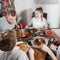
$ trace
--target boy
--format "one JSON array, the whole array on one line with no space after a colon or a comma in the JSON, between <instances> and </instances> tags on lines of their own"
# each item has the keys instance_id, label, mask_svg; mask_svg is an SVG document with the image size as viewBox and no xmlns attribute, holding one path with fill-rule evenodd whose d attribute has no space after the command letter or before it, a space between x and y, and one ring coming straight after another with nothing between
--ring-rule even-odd
<instances>
[{"instance_id":1,"label":"boy","mask_svg":"<svg viewBox=\"0 0 60 60\"><path fill-rule=\"evenodd\" d=\"M0 60L29 60L26 54L16 46L16 42L17 40L16 35L16 31L12 30L6 30L4 33L0 34Z\"/></svg>"}]
</instances>

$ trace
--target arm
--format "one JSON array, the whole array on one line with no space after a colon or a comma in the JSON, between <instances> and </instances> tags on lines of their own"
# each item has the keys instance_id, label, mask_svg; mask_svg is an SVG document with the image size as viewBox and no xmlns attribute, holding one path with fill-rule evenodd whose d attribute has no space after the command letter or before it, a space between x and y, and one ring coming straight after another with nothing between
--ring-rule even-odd
<instances>
[{"instance_id":1,"label":"arm","mask_svg":"<svg viewBox=\"0 0 60 60\"><path fill-rule=\"evenodd\" d=\"M52 59L53 60L57 60L57 59L53 53L49 48L47 48L49 47L44 44L42 44L39 48L49 54Z\"/></svg>"},{"instance_id":2,"label":"arm","mask_svg":"<svg viewBox=\"0 0 60 60\"><path fill-rule=\"evenodd\" d=\"M31 24L32 26L32 19L28 25L27 24L25 28L28 28Z\"/></svg>"},{"instance_id":3,"label":"arm","mask_svg":"<svg viewBox=\"0 0 60 60\"><path fill-rule=\"evenodd\" d=\"M52 59L53 60L57 60L57 59L51 50L49 51L48 52L48 53Z\"/></svg>"}]
</instances>

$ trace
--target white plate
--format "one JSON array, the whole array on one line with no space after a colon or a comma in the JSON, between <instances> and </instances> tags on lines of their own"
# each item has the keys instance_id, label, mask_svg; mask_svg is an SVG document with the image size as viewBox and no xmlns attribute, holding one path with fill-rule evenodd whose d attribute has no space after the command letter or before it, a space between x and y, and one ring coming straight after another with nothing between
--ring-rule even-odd
<instances>
[{"instance_id":1,"label":"white plate","mask_svg":"<svg viewBox=\"0 0 60 60\"><path fill-rule=\"evenodd\" d=\"M22 43L26 43L21 41L19 42L17 42L16 45Z\"/></svg>"},{"instance_id":2,"label":"white plate","mask_svg":"<svg viewBox=\"0 0 60 60\"><path fill-rule=\"evenodd\" d=\"M33 46L38 47L38 46L34 44L34 41L36 39L42 38L45 39L46 45L48 45L48 39L43 37L34 37L34 40L32 40L31 42Z\"/></svg>"}]
</instances>

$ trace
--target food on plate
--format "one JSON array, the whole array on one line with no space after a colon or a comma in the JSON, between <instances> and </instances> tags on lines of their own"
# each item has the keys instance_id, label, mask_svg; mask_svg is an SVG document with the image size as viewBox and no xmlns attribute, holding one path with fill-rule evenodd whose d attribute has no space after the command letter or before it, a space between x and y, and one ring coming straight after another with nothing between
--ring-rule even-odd
<instances>
[{"instance_id":1,"label":"food on plate","mask_svg":"<svg viewBox=\"0 0 60 60\"><path fill-rule=\"evenodd\" d=\"M41 44L41 43L37 38L34 42L35 45L40 46Z\"/></svg>"},{"instance_id":2,"label":"food on plate","mask_svg":"<svg viewBox=\"0 0 60 60\"><path fill-rule=\"evenodd\" d=\"M29 31L21 31L18 29L16 30L17 38L17 39L24 38L28 38L32 36L33 34Z\"/></svg>"},{"instance_id":3,"label":"food on plate","mask_svg":"<svg viewBox=\"0 0 60 60\"><path fill-rule=\"evenodd\" d=\"M50 30L46 30L45 33L46 35L50 36L52 33L52 31Z\"/></svg>"},{"instance_id":4,"label":"food on plate","mask_svg":"<svg viewBox=\"0 0 60 60\"><path fill-rule=\"evenodd\" d=\"M36 33L38 30L37 28L33 28L33 29Z\"/></svg>"},{"instance_id":5,"label":"food on plate","mask_svg":"<svg viewBox=\"0 0 60 60\"><path fill-rule=\"evenodd\" d=\"M37 39L35 39L33 43L35 45L40 46L42 44L46 44L45 39L41 38Z\"/></svg>"},{"instance_id":6,"label":"food on plate","mask_svg":"<svg viewBox=\"0 0 60 60\"><path fill-rule=\"evenodd\" d=\"M19 46L21 50L26 51L27 47L27 44L25 43L21 43L17 44L18 48Z\"/></svg>"},{"instance_id":7,"label":"food on plate","mask_svg":"<svg viewBox=\"0 0 60 60\"><path fill-rule=\"evenodd\" d=\"M19 32L18 35L18 37L31 37L32 35L32 33L28 32Z\"/></svg>"}]
</instances>

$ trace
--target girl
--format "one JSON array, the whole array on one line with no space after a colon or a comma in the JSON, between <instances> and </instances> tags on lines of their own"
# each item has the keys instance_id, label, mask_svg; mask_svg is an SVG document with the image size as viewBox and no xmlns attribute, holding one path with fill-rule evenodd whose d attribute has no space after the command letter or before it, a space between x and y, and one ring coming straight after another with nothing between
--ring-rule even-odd
<instances>
[{"instance_id":1,"label":"girl","mask_svg":"<svg viewBox=\"0 0 60 60\"><path fill-rule=\"evenodd\" d=\"M35 12L35 17L33 17L31 21L26 27L26 28L30 26L32 24L33 27L38 28L47 28L48 26L46 19L43 17L43 11L42 7L40 7L36 9Z\"/></svg>"}]
</instances>

